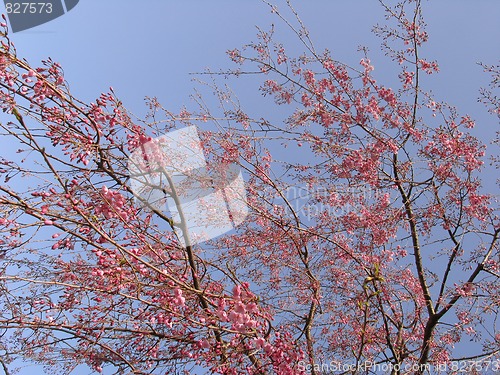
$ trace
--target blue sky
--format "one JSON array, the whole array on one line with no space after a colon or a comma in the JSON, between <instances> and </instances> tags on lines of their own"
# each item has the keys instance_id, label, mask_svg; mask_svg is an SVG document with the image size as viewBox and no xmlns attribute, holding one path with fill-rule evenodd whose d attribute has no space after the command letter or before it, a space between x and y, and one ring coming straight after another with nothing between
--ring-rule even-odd
<instances>
[{"instance_id":1,"label":"blue sky","mask_svg":"<svg viewBox=\"0 0 500 375\"><path fill-rule=\"evenodd\" d=\"M173 0L81 0L77 6L65 15L48 23L12 36L20 55L35 63L48 56L61 63L74 93L83 99L92 100L111 85L128 108L138 114L145 112L143 96L156 96L167 108L176 109L189 102L188 96L192 91L189 73L203 71L206 67L217 68L231 66L224 51L239 46L255 38L255 25L266 27L275 22L279 30L284 28L260 0L177 1ZM488 80L475 63L479 61L494 63L500 52L499 44L500 28L496 18L500 13L500 2L493 0L466 1L462 0L440 0L432 2L424 0L424 10L431 37L425 52L439 61L442 73L432 77L432 85L436 94L441 95L465 110L477 109L474 104L478 88ZM376 22L383 21L382 9L375 0L334 1L322 0L311 0L297 7L318 48L327 47L342 61L357 64L361 56L356 52L358 44L367 45L377 55L378 39L369 32ZM379 79L390 77L393 66L385 62L375 66ZM255 92L238 92L240 96L255 97ZM283 33L284 42L294 42L289 34Z\"/></svg>"},{"instance_id":2,"label":"blue sky","mask_svg":"<svg viewBox=\"0 0 500 375\"><path fill-rule=\"evenodd\" d=\"M273 22L278 30L286 28L269 11L268 7L258 0L146 0L80 0L79 4L64 16L38 27L11 35L20 56L37 66L40 60L50 57L61 63L74 94L85 101L92 101L111 86L127 108L140 117L146 112L144 96L156 96L166 108L176 111L184 105L191 106L189 96L195 86L189 73L200 72L209 67L215 70L232 66L224 52L255 39L256 25L266 28ZM480 62L494 64L500 56L500 25L497 21L500 11L500 0L440 0L423 2L424 16L429 26L430 41L423 51L426 57L439 60L441 72L426 79L436 96L458 106L462 113L470 113L478 121L477 134L489 140L498 127L496 119L488 115L482 106L476 103L479 87L487 85L489 77L475 63ZM297 8L309 30L318 50L328 46L336 59L356 65L362 56L356 51L359 45L367 45L371 50L378 81L394 82L394 65L387 63L378 51L379 40L369 32L374 24L383 21L383 11L376 0L310 0L300 2ZM259 93L236 84L238 96L245 107L255 113L258 109L255 98ZM277 32L285 44L296 44L289 33ZM39 374L39 368L28 366L21 371L20 375ZM78 374L86 374L87 370L82 369Z\"/></svg>"}]
</instances>

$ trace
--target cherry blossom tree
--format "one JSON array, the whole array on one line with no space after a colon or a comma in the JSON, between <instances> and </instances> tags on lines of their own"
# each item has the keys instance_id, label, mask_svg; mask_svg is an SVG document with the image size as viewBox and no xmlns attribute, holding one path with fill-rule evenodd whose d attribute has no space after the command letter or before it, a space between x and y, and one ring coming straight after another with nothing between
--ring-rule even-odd
<instances>
[{"instance_id":1,"label":"cherry blossom tree","mask_svg":"<svg viewBox=\"0 0 500 375\"><path fill-rule=\"evenodd\" d=\"M234 71L204 75L219 104L214 106L201 95L194 96L199 107L176 114L164 108L154 97L148 100L150 114L142 121L127 111L112 89L87 104L72 95L60 65L49 58L38 68L19 58L3 23L0 67L2 148L0 194L0 358L5 374L16 358L42 363L55 373L69 373L80 364L87 364L93 371L126 374L216 373L221 374L318 374L326 370L354 374L377 373L383 365L392 374L428 373L430 368L452 371L452 361L473 361L467 372L480 373L500 360L500 332L497 321L500 305L499 220L495 196L486 192L482 182L486 146L469 133L475 120L421 88L422 76L439 72L438 64L419 53L427 38L419 0L384 6L387 21L374 29L400 83L392 89L377 81L367 50L361 50L359 66L352 67L335 60L328 51L317 51L297 13L291 21L272 5L272 11L293 31L305 54L290 57L284 46L274 39L274 28L259 32L257 41L227 53L236 64ZM221 174L232 164L244 171L248 216L234 231L202 243L189 243L186 223L138 199L131 186L129 156L164 134L193 125L197 126L209 170ZM286 118L282 120L248 113L218 78L224 76L261 81L261 94L272 98ZM499 115L499 103L494 91L498 86L499 66L483 66L492 76L492 86L480 92L480 99L495 117ZM463 340L475 341L474 350L463 351ZM172 188L162 192L175 201L178 197Z\"/></svg>"}]
</instances>

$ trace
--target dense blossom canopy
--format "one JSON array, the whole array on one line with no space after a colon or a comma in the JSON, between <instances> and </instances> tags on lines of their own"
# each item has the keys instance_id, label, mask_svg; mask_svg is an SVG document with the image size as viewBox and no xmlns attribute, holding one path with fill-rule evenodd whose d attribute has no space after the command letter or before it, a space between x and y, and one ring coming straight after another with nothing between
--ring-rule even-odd
<instances>
[{"instance_id":1,"label":"dense blossom canopy","mask_svg":"<svg viewBox=\"0 0 500 375\"><path fill-rule=\"evenodd\" d=\"M6 373L15 358L43 363L58 373L67 372L84 363L96 372L135 374L215 373L222 374L319 374L324 363L350 365L346 373L375 373L367 363L390 366L394 374L424 373L426 368L474 358L470 373L482 373L478 365L500 361L500 333L497 320L500 306L499 222L497 200L482 187L485 146L469 132L476 125L471 117L432 96L420 86L421 76L438 73L438 63L420 54L420 46L428 40L419 1L405 1L393 7L385 6L387 23L374 29L394 67L400 85L391 88L378 81L367 51L362 51L359 66L350 67L334 59L328 51L316 51L300 19L285 22L294 29L305 54L295 57L288 55L284 46L274 40L273 29L259 33L257 42L227 52L237 67L225 75L261 81L261 93L290 112L283 122L247 114L230 92L217 85L217 73L210 87L220 102L218 108L210 108L201 96L196 97L199 107L176 114L164 109L153 97L148 100L150 115L139 121L126 110L112 89L88 104L72 96L60 65L49 58L36 68L18 56L8 36L5 22L0 53L0 105L4 112L0 124L3 148L0 166L0 361ZM190 125L198 128L208 167L215 174L236 163L244 174L249 214L241 225L226 235L195 245L179 239L178 224L169 215L136 199L130 186L127 164L130 154L163 134ZM482 90L480 99L496 117L500 106L493 91L498 85L499 67L484 67L493 77L492 88ZM475 341L465 358L461 341ZM163 192L176 200L173 189Z\"/></svg>"}]
</instances>

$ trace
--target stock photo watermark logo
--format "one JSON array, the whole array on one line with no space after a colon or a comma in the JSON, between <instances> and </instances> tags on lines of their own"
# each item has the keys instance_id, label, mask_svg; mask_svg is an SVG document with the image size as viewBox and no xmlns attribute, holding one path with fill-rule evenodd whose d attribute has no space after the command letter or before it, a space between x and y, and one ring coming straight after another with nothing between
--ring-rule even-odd
<instances>
[{"instance_id":1,"label":"stock photo watermark logo","mask_svg":"<svg viewBox=\"0 0 500 375\"><path fill-rule=\"evenodd\" d=\"M20 0L4 0L5 9L11 28L12 32L17 32L29 29L51 21L59 17L72 9L78 4L79 0L48 0L31 2Z\"/></svg>"},{"instance_id":2,"label":"stock photo watermark logo","mask_svg":"<svg viewBox=\"0 0 500 375\"><path fill-rule=\"evenodd\" d=\"M350 212L359 212L364 206L364 202L378 198L378 193L372 189L361 187L339 187L341 186L327 188L321 186L317 186L310 188L299 186L290 186L285 190L283 195L287 202L285 206L287 211L293 211L300 216L310 221L314 220L324 213L328 214L331 217L338 217L346 214ZM331 204L328 202L336 202L336 204ZM335 199L331 199L333 195Z\"/></svg>"},{"instance_id":3,"label":"stock photo watermark logo","mask_svg":"<svg viewBox=\"0 0 500 375\"><path fill-rule=\"evenodd\" d=\"M128 161L128 168L130 176L130 185L136 200L148 208L171 217L171 223L178 238L184 246L194 245L217 237L232 230L244 221L248 213L244 182L240 168L236 165L224 166L209 166L206 161L196 127L192 126L167 133L144 144L132 153Z\"/></svg>"}]
</instances>

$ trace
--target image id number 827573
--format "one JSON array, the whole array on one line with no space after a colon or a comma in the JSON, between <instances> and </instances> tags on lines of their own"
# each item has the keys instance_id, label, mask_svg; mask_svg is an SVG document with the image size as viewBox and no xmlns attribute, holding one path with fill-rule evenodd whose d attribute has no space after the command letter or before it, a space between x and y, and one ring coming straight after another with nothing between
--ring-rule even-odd
<instances>
[{"instance_id":1,"label":"image id number 827573","mask_svg":"<svg viewBox=\"0 0 500 375\"><path fill-rule=\"evenodd\" d=\"M17 3L6 3L5 5L7 14L23 14L48 13L52 13L52 3L48 2L24 2L20 3L16 2Z\"/></svg>"}]
</instances>

